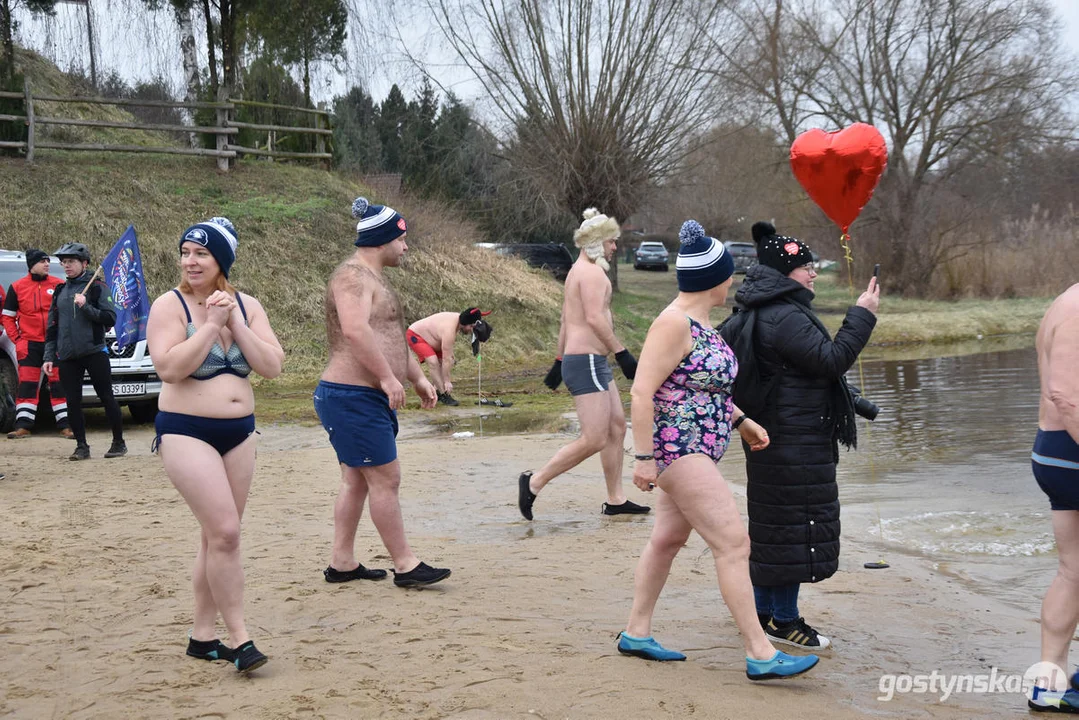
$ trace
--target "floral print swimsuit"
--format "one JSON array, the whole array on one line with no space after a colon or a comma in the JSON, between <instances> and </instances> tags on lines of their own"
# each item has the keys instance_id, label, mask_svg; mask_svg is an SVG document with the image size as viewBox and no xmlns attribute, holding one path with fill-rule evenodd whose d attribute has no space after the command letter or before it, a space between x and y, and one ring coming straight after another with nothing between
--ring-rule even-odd
<instances>
[{"instance_id":1,"label":"floral print swimsuit","mask_svg":"<svg viewBox=\"0 0 1079 720\"><path fill-rule=\"evenodd\" d=\"M653 433L654 455L659 473L680 457L693 454L705 454L717 462L723 455L730 441L733 404L731 396L738 367L735 354L715 329L705 327L688 317L694 346L654 395L655 407Z\"/></svg>"}]
</instances>

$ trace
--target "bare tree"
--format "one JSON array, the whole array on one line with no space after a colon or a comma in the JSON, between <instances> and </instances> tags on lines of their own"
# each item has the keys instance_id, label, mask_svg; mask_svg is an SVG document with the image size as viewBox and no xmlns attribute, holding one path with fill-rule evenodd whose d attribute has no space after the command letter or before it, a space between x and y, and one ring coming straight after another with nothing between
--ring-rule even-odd
<instances>
[{"instance_id":1,"label":"bare tree","mask_svg":"<svg viewBox=\"0 0 1079 720\"><path fill-rule=\"evenodd\" d=\"M712 69L751 99L790 140L810 126L842 127L857 121L872 123L886 135L890 150L889 167L875 202L867 211L877 258L888 262L898 288L917 291L927 287L937 266L966 249L950 236L950 227L933 223L940 205L930 202L935 189L970 164L1074 133L1074 123L1066 111L1066 96L1075 89L1075 77L1062 56L1058 22L1045 0L832 0L824 5L810 0L743 0L733 14L748 42L732 47L728 37L713 37L718 59Z\"/></svg>"},{"instance_id":2,"label":"bare tree","mask_svg":"<svg viewBox=\"0 0 1079 720\"><path fill-rule=\"evenodd\" d=\"M652 184L674 171L686 150L686 137L708 123L714 111L706 101L710 75L702 69L719 4L697 0L426 0L444 37L475 75L506 124L506 157L544 203L579 220L581 211L593 205L623 221L633 213Z\"/></svg>"},{"instance_id":3,"label":"bare tree","mask_svg":"<svg viewBox=\"0 0 1079 720\"><path fill-rule=\"evenodd\" d=\"M32 13L54 14L57 0L0 0L0 38L3 48L0 66L4 71L9 82L15 78L15 59L13 35L16 25L14 14L19 7L23 6Z\"/></svg>"}]
</instances>

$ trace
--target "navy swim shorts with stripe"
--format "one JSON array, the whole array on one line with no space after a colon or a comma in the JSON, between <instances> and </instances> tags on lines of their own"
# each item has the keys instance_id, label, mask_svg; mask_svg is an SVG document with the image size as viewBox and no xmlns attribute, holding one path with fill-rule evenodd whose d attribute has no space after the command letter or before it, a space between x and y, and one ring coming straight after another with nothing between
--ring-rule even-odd
<instances>
[{"instance_id":1,"label":"navy swim shorts with stripe","mask_svg":"<svg viewBox=\"0 0 1079 720\"><path fill-rule=\"evenodd\" d=\"M1052 510L1066 510L1079 511L1079 446L1065 430L1055 431L1047 431L1038 429L1031 458L1034 476L1041 488L1049 498Z\"/></svg>"}]
</instances>

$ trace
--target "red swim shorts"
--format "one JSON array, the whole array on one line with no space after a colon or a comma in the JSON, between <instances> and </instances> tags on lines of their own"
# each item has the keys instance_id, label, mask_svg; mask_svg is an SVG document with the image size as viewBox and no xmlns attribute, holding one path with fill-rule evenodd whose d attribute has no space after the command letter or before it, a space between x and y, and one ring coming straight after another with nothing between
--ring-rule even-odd
<instances>
[{"instance_id":1,"label":"red swim shorts","mask_svg":"<svg viewBox=\"0 0 1079 720\"><path fill-rule=\"evenodd\" d=\"M436 356L441 360L441 353L435 351L428 342L410 328L406 329L406 339L409 346L417 356L420 362L424 362L428 358L432 356Z\"/></svg>"}]
</instances>

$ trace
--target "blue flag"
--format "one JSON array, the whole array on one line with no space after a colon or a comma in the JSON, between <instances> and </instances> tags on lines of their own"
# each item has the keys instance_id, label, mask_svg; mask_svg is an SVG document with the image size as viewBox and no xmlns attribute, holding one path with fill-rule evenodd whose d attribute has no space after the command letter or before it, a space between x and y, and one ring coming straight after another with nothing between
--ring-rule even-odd
<instances>
[{"instance_id":1,"label":"blue flag","mask_svg":"<svg viewBox=\"0 0 1079 720\"><path fill-rule=\"evenodd\" d=\"M146 325L150 307L139 249L134 226L129 226L104 259L102 264L105 280L111 290L116 312L115 332L117 337L117 345L121 348L146 338Z\"/></svg>"}]
</instances>

